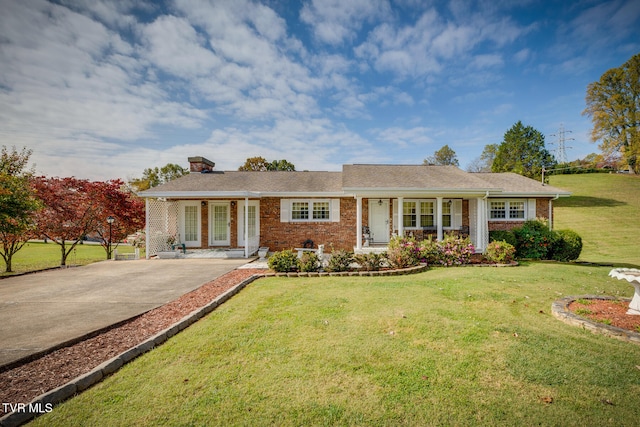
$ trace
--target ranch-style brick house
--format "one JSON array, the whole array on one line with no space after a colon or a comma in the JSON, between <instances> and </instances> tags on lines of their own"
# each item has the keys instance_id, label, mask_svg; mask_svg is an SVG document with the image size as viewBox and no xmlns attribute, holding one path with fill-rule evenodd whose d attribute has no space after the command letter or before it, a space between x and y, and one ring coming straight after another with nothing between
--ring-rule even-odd
<instances>
[{"instance_id":1,"label":"ranch-style brick house","mask_svg":"<svg viewBox=\"0 0 640 427\"><path fill-rule=\"evenodd\" d=\"M568 192L513 173L470 173L453 166L363 164L343 165L342 171L249 172L243 171L216 171L214 163L202 157L189 157L190 174L140 193L146 201L146 257L171 248L173 242L195 249L225 249L245 257L254 254L260 246L273 251L321 244L328 248L362 251L385 247L393 235L413 235L420 238L430 235L441 240L446 232L458 232L469 236L478 252L484 252L490 231L511 229L528 219L544 218L553 224L553 200L569 196Z\"/></svg>"}]
</instances>

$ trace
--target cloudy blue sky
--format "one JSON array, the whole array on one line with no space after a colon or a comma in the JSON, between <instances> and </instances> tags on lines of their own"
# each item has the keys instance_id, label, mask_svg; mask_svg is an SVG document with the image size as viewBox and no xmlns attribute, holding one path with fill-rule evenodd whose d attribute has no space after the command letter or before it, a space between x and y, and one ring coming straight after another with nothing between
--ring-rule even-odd
<instances>
[{"instance_id":1,"label":"cloudy blue sky","mask_svg":"<svg viewBox=\"0 0 640 427\"><path fill-rule=\"evenodd\" d=\"M531 1L311 0L229 0L117 1L95 0L0 0L0 145L32 148L37 172L52 176L73 176L92 179L139 177L144 169L172 162L187 166L187 156L201 155L215 161L218 169L234 170L250 156L290 160L300 170L339 170L343 163L417 164L446 143L456 151L462 168L466 168L487 144L500 142L506 130L520 120L544 133L549 144L562 123L571 132L566 151L569 161L599 150L589 140L590 120L582 115L586 86L640 51L640 0Z\"/></svg>"}]
</instances>

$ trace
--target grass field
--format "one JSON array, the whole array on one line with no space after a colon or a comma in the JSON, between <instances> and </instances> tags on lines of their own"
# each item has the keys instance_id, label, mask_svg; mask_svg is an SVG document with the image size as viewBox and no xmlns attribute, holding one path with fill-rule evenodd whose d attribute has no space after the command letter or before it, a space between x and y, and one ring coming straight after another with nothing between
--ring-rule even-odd
<instances>
[{"instance_id":1,"label":"grass field","mask_svg":"<svg viewBox=\"0 0 640 427\"><path fill-rule=\"evenodd\" d=\"M21 250L14 255L13 260L13 274L44 269L59 266L61 259L61 251L60 246L54 243L28 242ZM67 258L67 265L85 265L93 262L106 260L106 251L101 245L91 244L83 244L77 245ZM133 253L135 248L125 245L119 245L117 249L119 253ZM4 271L4 262L0 258L1 271ZM7 275L6 272L1 275Z\"/></svg>"},{"instance_id":2,"label":"grass field","mask_svg":"<svg viewBox=\"0 0 640 427\"><path fill-rule=\"evenodd\" d=\"M256 281L210 315L99 384L34 422L34 426L91 425L127 426L182 425L355 425L372 426L405 425L485 425L632 426L640 420L640 347L569 326L552 317L549 305L560 296L590 294L631 295L629 284L606 277L610 268L561 264L533 263L514 268L438 268L418 275L374 278L273 278Z\"/></svg>"},{"instance_id":3,"label":"grass field","mask_svg":"<svg viewBox=\"0 0 640 427\"><path fill-rule=\"evenodd\" d=\"M569 198L561 198L555 202L555 229L569 228L577 232L583 238L583 251L579 259L592 262L603 262L640 267L640 177L623 174L578 174L576 175L560 175L550 177L550 184L570 191L574 194Z\"/></svg>"}]
</instances>

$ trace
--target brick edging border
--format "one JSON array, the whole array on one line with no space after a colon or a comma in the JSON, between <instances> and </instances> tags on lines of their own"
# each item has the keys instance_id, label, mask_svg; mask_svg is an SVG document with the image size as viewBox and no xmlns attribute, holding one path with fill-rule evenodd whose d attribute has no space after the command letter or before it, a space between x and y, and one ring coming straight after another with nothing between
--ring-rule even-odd
<instances>
[{"instance_id":1,"label":"brick edging border","mask_svg":"<svg viewBox=\"0 0 640 427\"><path fill-rule=\"evenodd\" d=\"M577 326L596 334L600 334L614 338L622 341L629 342L640 345L640 333L593 321L575 314L568 309L569 305L574 301L581 299L592 299L622 301L630 301L630 299L596 295L586 295L584 296L569 296L552 303L551 310L554 317L570 325Z\"/></svg>"}]
</instances>

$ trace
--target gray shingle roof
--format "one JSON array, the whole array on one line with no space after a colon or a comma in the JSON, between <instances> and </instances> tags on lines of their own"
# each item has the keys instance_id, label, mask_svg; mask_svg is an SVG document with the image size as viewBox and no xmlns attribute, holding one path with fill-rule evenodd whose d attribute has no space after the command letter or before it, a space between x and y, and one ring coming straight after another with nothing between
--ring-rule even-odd
<instances>
[{"instance_id":1,"label":"gray shingle roof","mask_svg":"<svg viewBox=\"0 0 640 427\"><path fill-rule=\"evenodd\" d=\"M487 182L500 189L505 193L522 194L534 194L538 193L543 194L554 194L568 195L570 192L548 185L544 185L539 181L531 179L515 173L473 173L479 178Z\"/></svg>"},{"instance_id":2,"label":"gray shingle roof","mask_svg":"<svg viewBox=\"0 0 640 427\"><path fill-rule=\"evenodd\" d=\"M453 189L458 190L463 189L486 190L494 188L494 185L481 179L454 166L397 165L343 165L343 185L345 189L395 189L399 188L408 189Z\"/></svg>"},{"instance_id":3,"label":"gray shingle roof","mask_svg":"<svg viewBox=\"0 0 640 427\"><path fill-rule=\"evenodd\" d=\"M192 173L141 193L143 197L197 196L201 195L212 196L233 193L255 193L275 195L286 193L298 193L302 196L309 194L325 194L356 193L360 191L424 190L429 191L468 191L476 193L490 191L494 197L498 193L528 195L570 195L566 191L550 186L543 186L540 182L512 173L469 173L453 166L397 165L343 165L343 172L309 171L288 172L280 171L258 172L236 171L217 171L210 173Z\"/></svg>"},{"instance_id":4,"label":"gray shingle roof","mask_svg":"<svg viewBox=\"0 0 640 427\"><path fill-rule=\"evenodd\" d=\"M342 191L342 181L340 172L292 172L278 171L260 172L238 171L225 171L223 172L201 173L191 173L182 177L146 191L141 195L153 197L153 193L181 192L251 192L270 193L289 192L312 193L329 193Z\"/></svg>"}]
</instances>

